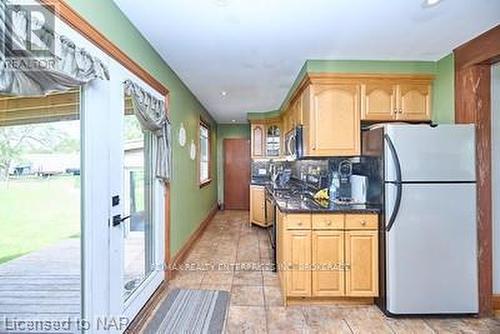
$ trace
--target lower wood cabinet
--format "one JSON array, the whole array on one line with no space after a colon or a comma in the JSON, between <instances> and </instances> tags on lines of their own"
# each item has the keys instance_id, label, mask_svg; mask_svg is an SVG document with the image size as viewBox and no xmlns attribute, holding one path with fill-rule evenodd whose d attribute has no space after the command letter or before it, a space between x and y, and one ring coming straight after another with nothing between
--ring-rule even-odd
<instances>
[{"instance_id":1,"label":"lower wood cabinet","mask_svg":"<svg viewBox=\"0 0 500 334\"><path fill-rule=\"evenodd\" d=\"M285 240L286 265L288 266L286 278L288 290L287 294L290 296L311 296L311 273L310 269L311 259L311 231L305 230L287 230L285 233Z\"/></svg>"},{"instance_id":2,"label":"lower wood cabinet","mask_svg":"<svg viewBox=\"0 0 500 334\"><path fill-rule=\"evenodd\" d=\"M289 215L278 212L277 240L278 247L277 252L278 272L283 292L285 305L288 297L323 297L378 297L378 216L374 214L293 214Z\"/></svg>"},{"instance_id":3,"label":"lower wood cabinet","mask_svg":"<svg viewBox=\"0 0 500 334\"><path fill-rule=\"evenodd\" d=\"M264 226L266 225L265 218L265 188L262 186L255 186L251 185L250 188L250 222L257 225Z\"/></svg>"},{"instance_id":4,"label":"lower wood cabinet","mask_svg":"<svg viewBox=\"0 0 500 334\"><path fill-rule=\"evenodd\" d=\"M345 272L345 287L346 295L357 297L369 297L378 295L378 235L377 231L370 231L359 230L355 231L345 231L345 262L348 267Z\"/></svg>"},{"instance_id":5,"label":"lower wood cabinet","mask_svg":"<svg viewBox=\"0 0 500 334\"><path fill-rule=\"evenodd\" d=\"M343 267L344 259L344 233L341 231L312 231L312 289L313 295L320 296L346 296L344 287L345 283Z\"/></svg>"}]
</instances>

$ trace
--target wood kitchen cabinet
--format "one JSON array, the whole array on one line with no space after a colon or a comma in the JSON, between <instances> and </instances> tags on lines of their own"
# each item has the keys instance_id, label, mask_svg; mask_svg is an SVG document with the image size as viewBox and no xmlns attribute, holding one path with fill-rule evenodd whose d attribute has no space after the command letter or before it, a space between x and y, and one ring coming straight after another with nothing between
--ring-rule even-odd
<instances>
[{"instance_id":1,"label":"wood kitchen cabinet","mask_svg":"<svg viewBox=\"0 0 500 334\"><path fill-rule=\"evenodd\" d=\"M314 157L323 156L353 156L360 155L361 132L360 115L360 84L336 82L325 84L313 84L303 92L306 96L303 106L304 144L305 155Z\"/></svg>"},{"instance_id":2,"label":"wood kitchen cabinet","mask_svg":"<svg viewBox=\"0 0 500 334\"><path fill-rule=\"evenodd\" d=\"M345 284L345 276L341 266L344 262L344 233L341 231L335 231L328 230L324 231L312 231L312 263L313 267L312 274L312 294L318 296L345 296L346 292L344 288ZM338 265L338 269L330 268L333 265Z\"/></svg>"},{"instance_id":3,"label":"wood kitchen cabinet","mask_svg":"<svg viewBox=\"0 0 500 334\"><path fill-rule=\"evenodd\" d=\"M252 159L275 158L280 157L282 153L282 145L283 131L281 122L277 119L272 119L268 120L263 120L251 123L251 155Z\"/></svg>"},{"instance_id":4,"label":"wood kitchen cabinet","mask_svg":"<svg viewBox=\"0 0 500 334\"><path fill-rule=\"evenodd\" d=\"M252 185L250 188L250 222L262 226L266 226L265 217L265 188L262 186L256 186Z\"/></svg>"},{"instance_id":5,"label":"wood kitchen cabinet","mask_svg":"<svg viewBox=\"0 0 500 334\"><path fill-rule=\"evenodd\" d=\"M378 83L369 83L362 85L362 114L361 116L362 120L384 121L388 121L392 120L396 117L398 109L397 108L397 85L390 83Z\"/></svg>"},{"instance_id":6,"label":"wood kitchen cabinet","mask_svg":"<svg viewBox=\"0 0 500 334\"><path fill-rule=\"evenodd\" d=\"M265 155L265 128L264 124L252 124L251 127L251 154L252 158L263 158Z\"/></svg>"},{"instance_id":7,"label":"wood kitchen cabinet","mask_svg":"<svg viewBox=\"0 0 500 334\"><path fill-rule=\"evenodd\" d=\"M369 230L358 230L354 231L345 231L345 263L349 266L346 270L345 280L346 282L345 289L346 295L358 297L365 297L376 296L378 293L378 235L377 231Z\"/></svg>"},{"instance_id":8,"label":"wood kitchen cabinet","mask_svg":"<svg viewBox=\"0 0 500 334\"><path fill-rule=\"evenodd\" d=\"M403 84L398 86L398 100L399 104L398 109L397 120L410 121L431 121L431 85L428 83L421 84L411 83Z\"/></svg>"},{"instance_id":9,"label":"wood kitchen cabinet","mask_svg":"<svg viewBox=\"0 0 500 334\"><path fill-rule=\"evenodd\" d=\"M393 79L388 82L380 80L380 82L374 81L362 84L362 108L361 119L364 121L430 121L432 117L431 112L431 95L432 85L430 80L408 81Z\"/></svg>"},{"instance_id":10,"label":"wood kitchen cabinet","mask_svg":"<svg viewBox=\"0 0 500 334\"><path fill-rule=\"evenodd\" d=\"M292 296L297 296L302 297L307 296L311 296L311 271L306 267L311 265L311 230L286 230L284 237L287 268L286 274L287 286L287 295Z\"/></svg>"},{"instance_id":11,"label":"wood kitchen cabinet","mask_svg":"<svg viewBox=\"0 0 500 334\"><path fill-rule=\"evenodd\" d=\"M378 215L374 214L284 214L278 210L277 241L277 253L278 273L283 293L285 305L299 297L313 302L319 298L323 302L329 298L333 300L340 298L370 298L378 296Z\"/></svg>"}]
</instances>

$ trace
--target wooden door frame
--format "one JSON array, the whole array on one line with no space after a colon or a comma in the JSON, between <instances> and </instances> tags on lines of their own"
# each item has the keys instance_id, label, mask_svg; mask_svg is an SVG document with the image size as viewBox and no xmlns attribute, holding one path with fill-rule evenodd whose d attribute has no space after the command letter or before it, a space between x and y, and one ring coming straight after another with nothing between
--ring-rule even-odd
<instances>
[{"instance_id":1,"label":"wooden door frame","mask_svg":"<svg viewBox=\"0 0 500 334\"><path fill-rule=\"evenodd\" d=\"M492 185L491 178L492 170L491 131L491 65L500 61L500 24L493 28L455 49L454 48L455 68L455 123L474 123L476 127L477 214L478 248L479 307L480 316L487 316L492 313L493 303L492 250Z\"/></svg>"}]
</instances>

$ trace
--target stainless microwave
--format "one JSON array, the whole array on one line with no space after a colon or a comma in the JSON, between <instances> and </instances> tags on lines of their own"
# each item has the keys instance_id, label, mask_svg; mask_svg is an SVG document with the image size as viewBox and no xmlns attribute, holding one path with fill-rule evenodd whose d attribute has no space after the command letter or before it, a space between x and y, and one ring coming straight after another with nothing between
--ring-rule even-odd
<instances>
[{"instance_id":1,"label":"stainless microwave","mask_svg":"<svg viewBox=\"0 0 500 334\"><path fill-rule=\"evenodd\" d=\"M286 133L284 146L285 151L285 155L287 158L298 159L302 158L304 154L303 145L303 126L299 125L294 128Z\"/></svg>"}]
</instances>

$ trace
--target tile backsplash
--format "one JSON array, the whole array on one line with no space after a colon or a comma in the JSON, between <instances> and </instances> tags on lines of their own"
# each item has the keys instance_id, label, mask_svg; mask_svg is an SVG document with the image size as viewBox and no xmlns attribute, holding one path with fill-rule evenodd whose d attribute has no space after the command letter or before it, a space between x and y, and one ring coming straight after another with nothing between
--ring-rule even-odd
<instances>
[{"instance_id":1,"label":"tile backsplash","mask_svg":"<svg viewBox=\"0 0 500 334\"><path fill-rule=\"evenodd\" d=\"M344 162L350 162L352 166L352 174L367 176L369 180L368 197L369 202L375 201L382 191L381 188L380 164L377 158L364 156L346 158L344 157L337 157L322 159L301 160L293 161L252 161L252 177L270 177L270 167L272 163L280 169L291 169L292 179L304 181L312 188L318 190L322 188L329 188L331 181L333 172L339 170L339 166ZM350 185L345 185L342 196L350 197Z\"/></svg>"}]
</instances>

